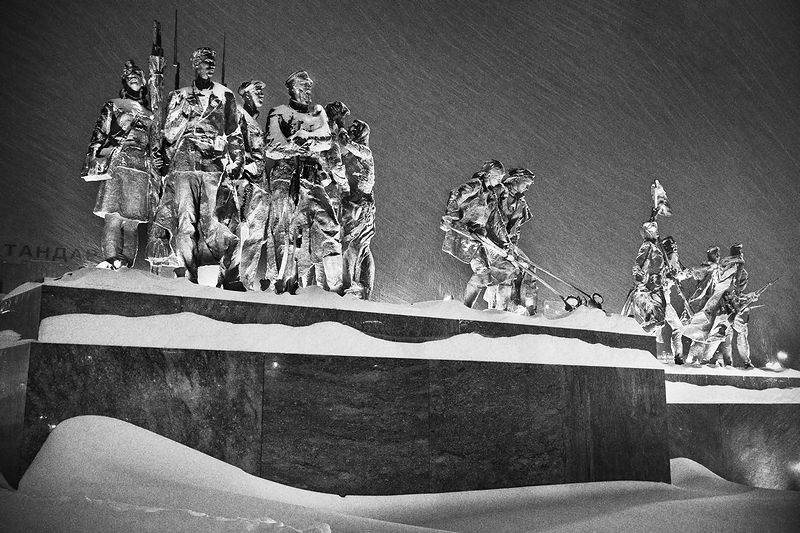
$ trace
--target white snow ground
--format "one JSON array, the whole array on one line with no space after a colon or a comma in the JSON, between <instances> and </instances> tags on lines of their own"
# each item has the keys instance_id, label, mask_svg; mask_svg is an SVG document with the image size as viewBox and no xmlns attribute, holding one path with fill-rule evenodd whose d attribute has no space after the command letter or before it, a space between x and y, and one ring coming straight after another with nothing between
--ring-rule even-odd
<instances>
[{"instance_id":1,"label":"white snow ground","mask_svg":"<svg viewBox=\"0 0 800 533\"><path fill-rule=\"evenodd\" d=\"M252 476L230 465L128 423L104 417L84 416L67 420L56 426L16 490L0 489L0 514L4 532L58 531L87 533L117 531L319 531L350 532L461 531L467 532L600 531L648 531L652 533L678 531L796 531L800 520L800 493L752 488L728 482L688 459L676 459L671 462L672 484L625 481L545 486L437 494L389 496L339 496L296 489Z\"/></svg>"}]
</instances>

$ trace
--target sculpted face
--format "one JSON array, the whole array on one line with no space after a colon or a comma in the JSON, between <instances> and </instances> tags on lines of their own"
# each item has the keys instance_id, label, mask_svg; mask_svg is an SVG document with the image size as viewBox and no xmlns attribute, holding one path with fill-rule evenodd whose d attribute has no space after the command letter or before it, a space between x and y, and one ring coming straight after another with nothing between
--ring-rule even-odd
<instances>
[{"instance_id":1,"label":"sculpted face","mask_svg":"<svg viewBox=\"0 0 800 533\"><path fill-rule=\"evenodd\" d=\"M264 94L263 87L257 85L247 90L243 96L245 103L247 103L256 109L261 109L263 105L264 101Z\"/></svg>"},{"instance_id":2,"label":"sculpted face","mask_svg":"<svg viewBox=\"0 0 800 533\"><path fill-rule=\"evenodd\" d=\"M135 92L140 90L144 86L144 81L141 75L137 73L133 72L125 76L125 82L128 87Z\"/></svg>"},{"instance_id":3,"label":"sculpted face","mask_svg":"<svg viewBox=\"0 0 800 533\"><path fill-rule=\"evenodd\" d=\"M299 81L293 84L291 89L292 97L294 100L301 104L306 105L310 104L312 101L312 84L307 82Z\"/></svg>"},{"instance_id":4,"label":"sculpted face","mask_svg":"<svg viewBox=\"0 0 800 533\"><path fill-rule=\"evenodd\" d=\"M203 79L210 79L213 75L215 71L215 63L214 59L208 58L201 61L195 69L196 77Z\"/></svg>"}]
</instances>

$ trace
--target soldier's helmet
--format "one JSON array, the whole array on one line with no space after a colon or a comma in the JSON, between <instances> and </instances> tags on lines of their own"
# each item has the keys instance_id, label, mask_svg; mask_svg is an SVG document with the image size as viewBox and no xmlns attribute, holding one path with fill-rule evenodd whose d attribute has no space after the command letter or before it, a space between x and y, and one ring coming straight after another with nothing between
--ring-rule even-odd
<instances>
[{"instance_id":1,"label":"soldier's helmet","mask_svg":"<svg viewBox=\"0 0 800 533\"><path fill-rule=\"evenodd\" d=\"M658 226L656 221L649 221L642 224L640 231L641 236L646 239L658 239Z\"/></svg>"},{"instance_id":2,"label":"soldier's helmet","mask_svg":"<svg viewBox=\"0 0 800 533\"><path fill-rule=\"evenodd\" d=\"M734 243L730 248L730 255L733 256L737 257L742 255L743 247L744 246L740 243Z\"/></svg>"}]
</instances>

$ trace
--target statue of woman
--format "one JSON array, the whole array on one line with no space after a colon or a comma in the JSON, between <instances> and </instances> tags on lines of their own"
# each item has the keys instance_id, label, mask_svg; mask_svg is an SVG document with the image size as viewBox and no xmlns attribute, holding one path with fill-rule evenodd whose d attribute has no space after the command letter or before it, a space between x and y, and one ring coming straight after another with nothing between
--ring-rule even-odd
<instances>
[{"instance_id":1,"label":"statue of woman","mask_svg":"<svg viewBox=\"0 0 800 533\"><path fill-rule=\"evenodd\" d=\"M119 97L105 103L93 131L81 176L87 181L101 181L93 212L105 220L100 250L105 259L96 266L113 270L133 266L137 254L138 242L137 228L140 223L149 221L158 201L161 185L160 169L161 119L161 102L164 62L163 53L155 45L149 63L150 75L146 85L142 69L131 60L126 61L121 77L122 87Z\"/></svg>"}]
</instances>

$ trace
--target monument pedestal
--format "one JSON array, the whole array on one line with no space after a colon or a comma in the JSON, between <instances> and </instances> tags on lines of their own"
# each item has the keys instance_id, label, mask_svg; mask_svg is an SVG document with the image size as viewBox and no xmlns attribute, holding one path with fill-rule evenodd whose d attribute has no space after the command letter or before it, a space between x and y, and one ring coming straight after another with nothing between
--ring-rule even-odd
<instances>
[{"instance_id":1,"label":"monument pedestal","mask_svg":"<svg viewBox=\"0 0 800 533\"><path fill-rule=\"evenodd\" d=\"M303 325L334 319L382 338L423 341L475 330L496 337L526 332L570 336L629 347L641 345L648 337L571 329L270 304L58 286L44 284L5 300L0 329L14 329L29 339L0 350L3 394L0 398L1 473L15 485L55 425L70 417L90 414L114 417L140 426L225 461L255 475L297 487L338 494L380 494L429 493L576 482L622 480L670 481L664 375L659 368L626 368L502 362L457 360L452 353L429 359L269 352L161 348L145 346L110 346L36 341L41 319L68 313L108 313L137 316L189 311L236 323L272 323Z\"/></svg>"}]
</instances>

